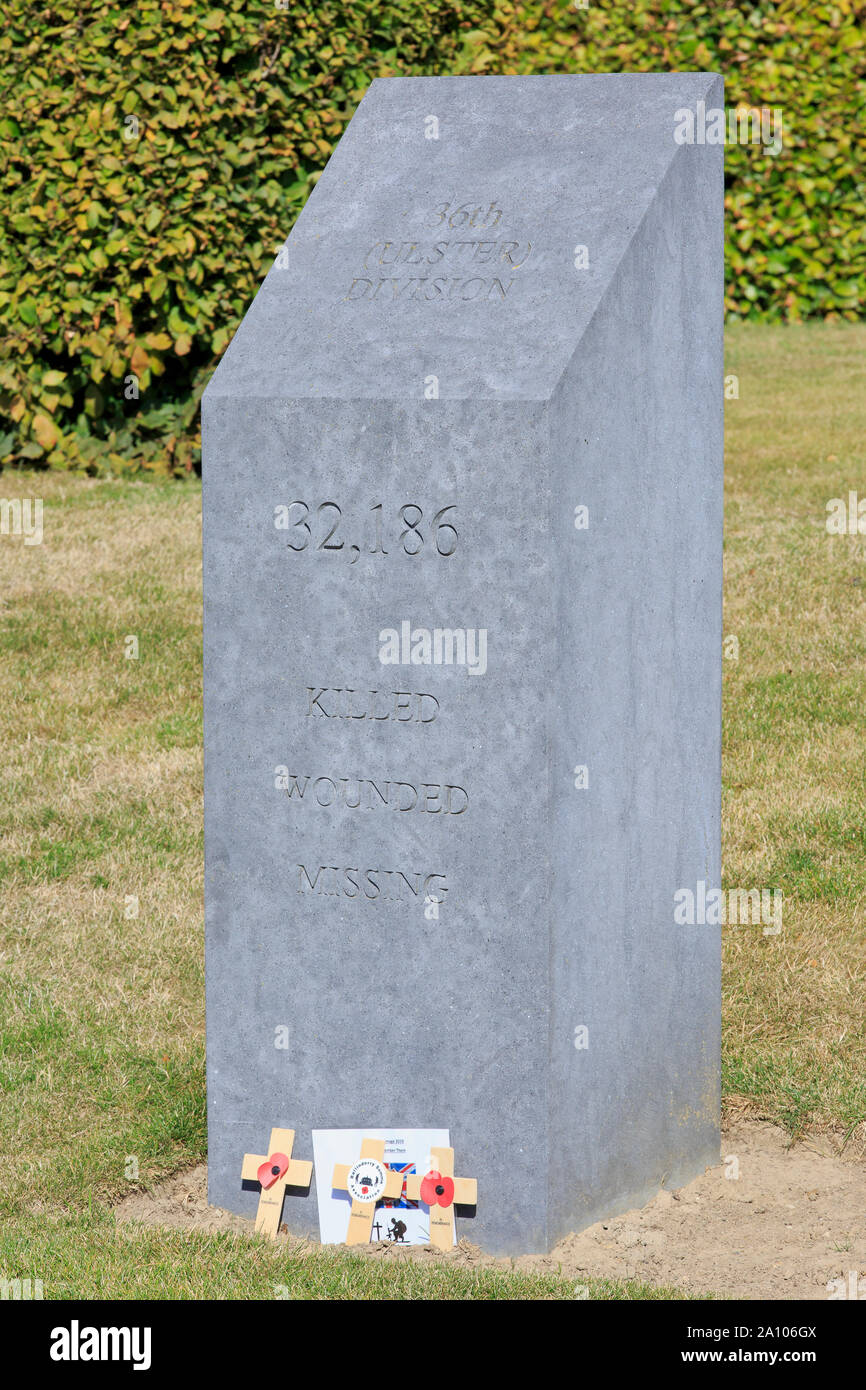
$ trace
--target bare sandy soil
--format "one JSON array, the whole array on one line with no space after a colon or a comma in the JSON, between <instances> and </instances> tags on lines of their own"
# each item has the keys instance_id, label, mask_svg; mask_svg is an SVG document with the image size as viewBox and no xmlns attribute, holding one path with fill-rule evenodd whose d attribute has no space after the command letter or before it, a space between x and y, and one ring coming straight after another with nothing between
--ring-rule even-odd
<instances>
[{"instance_id":1,"label":"bare sandy soil","mask_svg":"<svg viewBox=\"0 0 866 1390\"><path fill-rule=\"evenodd\" d=\"M368 1247L369 1258L415 1258L559 1273L575 1280L576 1295L585 1276L641 1279L652 1284L673 1285L686 1292L751 1299L823 1300L859 1289L859 1297L866 1301L866 1135L843 1146L840 1138L828 1135L808 1137L792 1145L783 1129L742 1118L726 1129L722 1150L723 1162L679 1191L661 1193L648 1205L564 1238L549 1256L524 1256L513 1260L490 1257L463 1238L451 1254L380 1244ZM252 1232L251 1221L206 1205L206 1166L201 1165L147 1192L134 1192L116 1208L116 1219L207 1231Z\"/></svg>"}]
</instances>

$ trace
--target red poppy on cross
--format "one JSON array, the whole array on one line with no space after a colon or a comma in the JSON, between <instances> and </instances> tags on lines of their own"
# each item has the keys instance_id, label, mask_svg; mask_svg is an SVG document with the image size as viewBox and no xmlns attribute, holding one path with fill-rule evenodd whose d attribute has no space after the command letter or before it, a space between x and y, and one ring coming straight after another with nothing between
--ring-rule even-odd
<instances>
[{"instance_id":1,"label":"red poppy on cross","mask_svg":"<svg viewBox=\"0 0 866 1390\"><path fill-rule=\"evenodd\" d=\"M268 1155L244 1155L242 1170L242 1180L260 1183L261 1192L256 1219L255 1229L272 1238L278 1233L284 1198L287 1186L309 1188L312 1175L312 1162L291 1158L295 1132L288 1129L272 1128Z\"/></svg>"},{"instance_id":2,"label":"red poppy on cross","mask_svg":"<svg viewBox=\"0 0 866 1390\"><path fill-rule=\"evenodd\" d=\"M452 1208L454 1204L475 1206L477 1199L477 1179L454 1177L454 1148L431 1148L431 1158L435 1166L425 1175L410 1175L406 1181L406 1192L409 1199L422 1201L429 1209L430 1244L440 1249L451 1249L453 1242L453 1227Z\"/></svg>"}]
</instances>

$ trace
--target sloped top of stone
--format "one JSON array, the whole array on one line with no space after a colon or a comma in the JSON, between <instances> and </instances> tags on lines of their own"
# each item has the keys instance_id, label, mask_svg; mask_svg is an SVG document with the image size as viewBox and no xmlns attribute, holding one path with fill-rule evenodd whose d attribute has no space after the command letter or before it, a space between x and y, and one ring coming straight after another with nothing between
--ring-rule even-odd
<instances>
[{"instance_id":1,"label":"sloped top of stone","mask_svg":"<svg viewBox=\"0 0 866 1390\"><path fill-rule=\"evenodd\" d=\"M208 395L273 399L425 399L547 399L552 394L674 159L684 153L674 138L677 111L722 93L716 73L377 79L363 99L208 387Z\"/></svg>"}]
</instances>

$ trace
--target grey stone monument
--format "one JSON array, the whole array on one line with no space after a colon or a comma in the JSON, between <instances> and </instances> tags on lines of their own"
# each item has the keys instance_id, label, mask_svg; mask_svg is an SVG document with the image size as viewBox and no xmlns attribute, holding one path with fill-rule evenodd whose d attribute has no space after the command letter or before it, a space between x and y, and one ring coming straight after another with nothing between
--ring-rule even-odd
<instances>
[{"instance_id":1,"label":"grey stone monument","mask_svg":"<svg viewBox=\"0 0 866 1390\"><path fill-rule=\"evenodd\" d=\"M720 879L723 149L704 138L707 112L724 106L719 76L696 74L393 79L373 82L204 394L206 937L210 1201L252 1215L257 1193L240 1189L242 1154L261 1151L273 1124L296 1129L295 1157L310 1158L312 1128L448 1126L459 1174L478 1178L478 1207L457 1230L493 1253L545 1252L563 1235L683 1183L719 1159L720 929L675 924L674 893ZM298 1232L317 1230L315 1192L287 1200L284 1218Z\"/></svg>"}]
</instances>

